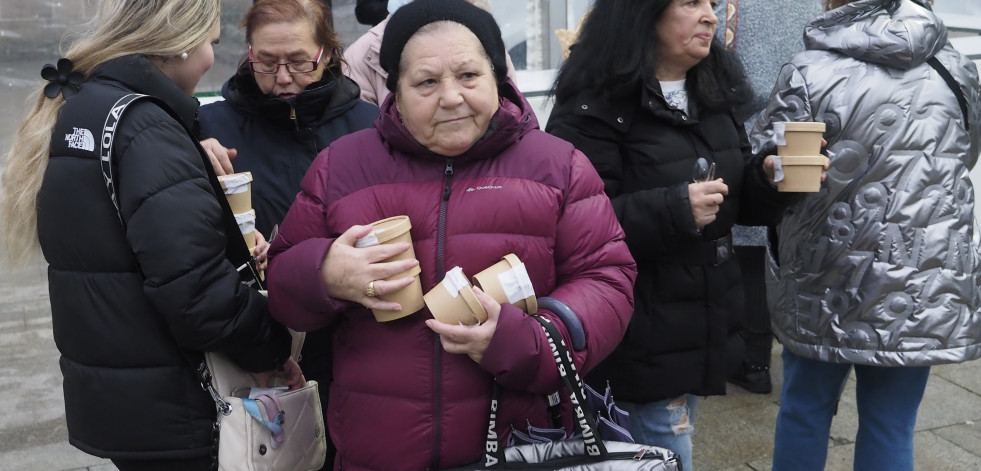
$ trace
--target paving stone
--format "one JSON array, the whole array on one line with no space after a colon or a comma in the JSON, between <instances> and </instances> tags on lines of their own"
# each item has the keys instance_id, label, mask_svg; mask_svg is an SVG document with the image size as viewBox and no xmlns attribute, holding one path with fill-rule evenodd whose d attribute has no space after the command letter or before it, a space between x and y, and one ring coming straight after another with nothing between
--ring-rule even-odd
<instances>
[{"instance_id":1,"label":"paving stone","mask_svg":"<svg viewBox=\"0 0 981 471\"><path fill-rule=\"evenodd\" d=\"M693 439L693 464L697 470L710 469L724 469L738 463L745 464L772 454L773 436L778 406L771 402L762 402L751 406L729 409L721 413L711 413L703 414L700 408L695 424L696 432Z\"/></svg>"},{"instance_id":2,"label":"paving stone","mask_svg":"<svg viewBox=\"0 0 981 471\"><path fill-rule=\"evenodd\" d=\"M974 421L981 422L981 397L947 379L934 375L929 380L923 401L920 406L917 420L916 431L928 430L945 426L964 423L968 421ZM973 378L977 384L981 384L981 378ZM971 370L958 370L967 372Z\"/></svg>"},{"instance_id":3,"label":"paving stone","mask_svg":"<svg viewBox=\"0 0 981 471\"><path fill-rule=\"evenodd\" d=\"M973 448L973 453L950 441L943 438L937 431L917 433L914 438L914 468L920 470L942 471L981 470L981 456L977 455L979 448Z\"/></svg>"},{"instance_id":4,"label":"paving stone","mask_svg":"<svg viewBox=\"0 0 981 471\"><path fill-rule=\"evenodd\" d=\"M929 431L942 439L956 445L974 455L978 455L981 448L981 422L973 421L962 424L953 425ZM981 470L981 467L976 468Z\"/></svg>"},{"instance_id":5,"label":"paving stone","mask_svg":"<svg viewBox=\"0 0 981 471\"><path fill-rule=\"evenodd\" d=\"M944 365L949 367L936 371L931 370L931 374L935 376L941 377L960 387L965 389L976 395L981 396L981 362L977 361L972 361L954 365Z\"/></svg>"},{"instance_id":6,"label":"paving stone","mask_svg":"<svg viewBox=\"0 0 981 471\"><path fill-rule=\"evenodd\" d=\"M29 471L83 470L89 467L111 464L108 460L101 459L84 453L73 447L66 442L34 447L26 447L14 451L0 453L0 463L5 470ZM114 466L107 471L114 471ZM106 471L104 467L101 471Z\"/></svg>"}]
</instances>

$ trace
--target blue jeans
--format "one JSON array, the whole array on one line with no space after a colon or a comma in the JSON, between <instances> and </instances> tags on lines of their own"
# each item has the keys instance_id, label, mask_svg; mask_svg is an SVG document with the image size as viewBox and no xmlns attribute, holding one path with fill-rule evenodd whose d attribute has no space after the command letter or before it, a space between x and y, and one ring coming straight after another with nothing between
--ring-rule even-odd
<instances>
[{"instance_id":1,"label":"blue jeans","mask_svg":"<svg viewBox=\"0 0 981 471\"><path fill-rule=\"evenodd\" d=\"M645 403L629 403L617 401L617 405L630 414L630 432L637 443L651 445L669 449L675 452L682 464L682 469L686 471L693 471L692 462L692 443L691 438L694 431L695 416L699 400L697 396L687 394L674 399Z\"/></svg>"},{"instance_id":2,"label":"blue jeans","mask_svg":"<svg viewBox=\"0 0 981 471\"><path fill-rule=\"evenodd\" d=\"M773 471L790 470L794 471L825 470L831 422L844 385L853 366L856 373L856 395L859 423L855 444L854 469L865 471L883 470L896 471L913 471L913 437L918 407L922 399L930 372L930 367L885 367L832 363L804 358L783 349L784 380L776 426L773 465Z\"/></svg>"}]
</instances>

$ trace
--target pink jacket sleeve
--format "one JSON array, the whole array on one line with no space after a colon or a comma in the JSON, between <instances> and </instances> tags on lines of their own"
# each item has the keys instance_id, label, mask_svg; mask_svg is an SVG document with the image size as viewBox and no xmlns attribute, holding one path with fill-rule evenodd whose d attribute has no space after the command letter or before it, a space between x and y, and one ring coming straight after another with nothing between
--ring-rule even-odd
<instances>
[{"instance_id":1,"label":"pink jacket sleeve","mask_svg":"<svg viewBox=\"0 0 981 471\"><path fill-rule=\"evenodd\" d=\"M342 72L357 83L361 90L361 100L380 106L389 93L386 84L387 74L381 66L379 57L382 35L388 20L387 18L361 36L344 51L344 61L342 65Z\"/></svg>"}]
</instances>

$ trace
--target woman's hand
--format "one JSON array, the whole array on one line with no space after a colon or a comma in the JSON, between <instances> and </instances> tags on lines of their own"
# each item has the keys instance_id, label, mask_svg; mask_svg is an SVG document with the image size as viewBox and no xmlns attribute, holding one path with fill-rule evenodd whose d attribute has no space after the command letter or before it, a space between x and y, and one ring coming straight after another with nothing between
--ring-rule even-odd
<instances>
[{"instance_id":1,"label":"woman's hand","mask_svg":"<svg viewBox=\"0 0 981 471\"><path fill-rule=\"evenodd\" d=\"M256 260L256 265L261 275L264 274L268 264L268 260L267 256L270 245L265 239L259 230L256 231L256 245L252 250L252 255L254 255Z\"/></svg>"},{"instance_id":2,"label":"woman's hand","mask_svg":"<svg viewBox=\"0 0 981 471\"><path fill-rule=\"evenodd\" d=\"M728 194L728 187L721 178L715 180L688 184L688 190L691 207L696 227L700 229L714 221L722 203L724 200L724 196Z\"/></svg>"},{"instance_id":3,"label":"woman's hand","mask_svg":"<svg viewBox=\"0 0 981 471\"><path fill-rule=\"evenodd\" d=\"M487 320L480 324L475 324L470 326L445 324L434 319L425 320L427 326L440 336L442 347L446 352L456 354L466 354L474 361L479 364L495 332L501 309L501 305L488 295L475 286L473 290L478 300L487 312Z\"/></svg>"},{"instance_id":4,"label":"woman's hand","mask_svg":"<svg viewBox=\"0 0 981 471\"><path fill-rule=\"evenodd\" d=\"M271 387L275 385L274 380L279 379L276 383L287 386L290 391L305 386L306 381L296 360L291 357L283 364L281 369L252 374L254 380L259 387Z\"/></svg>"},{"instance_id":5,"label":"woman's hand","mask_svg":"<svg viewBox=\"0 0 981 471\"><path fill-rule=\"evenodd\" d=\"M418 265L418 260L412 259L385 262L381 262L404 252L412 246L406 242L379 245L362 248L354 247L356 241L372 232L371 225L357 225L350 228L335 240L325 257L321 266L321 273L330 296L334 298L357 302L370 309L391 310L400 310L401 306L397 303L384 301L376 296L395 292L411 284L413 280L412 276L388 280L386 278L406 271Z\"/></svg>"},{"instance_id":6,"label":"woman's hand","mask_svg":"<svg viewBox=\"0 0 981 471\"><path fill-rule=\"evenodd\" d=\"M214 138L209 138L199 142L207 154L217 175L223 175L235 173L231 162L237 155L237 150L233 148L226 148L220 144L218 140Z\"/></svg>"}]
</instances>

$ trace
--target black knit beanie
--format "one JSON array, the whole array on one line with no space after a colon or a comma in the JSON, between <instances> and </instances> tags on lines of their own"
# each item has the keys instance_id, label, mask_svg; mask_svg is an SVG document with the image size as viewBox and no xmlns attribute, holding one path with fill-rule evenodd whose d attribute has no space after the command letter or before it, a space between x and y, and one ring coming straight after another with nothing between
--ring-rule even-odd
<instances>
[{"instance_id":1,"label":"black knit beanie","mask_svg":"<svg viewBox=\"0 0 981 471\"><path fill-rule=\"evenodd\" d=\"M507 66L505 48L498 25L490 13L463 0L415 0L398 9L390 18L384 31L380 52L380 64L388 74L386 85L390 91L395 92L399 77L399 64L404 48L411 37L421 28L431 23L441 21L450 21L458 23L466 27L478 38L494 69L494 73L498 82L504 82L507 78Z\"/></svg>"}]
</instances>

